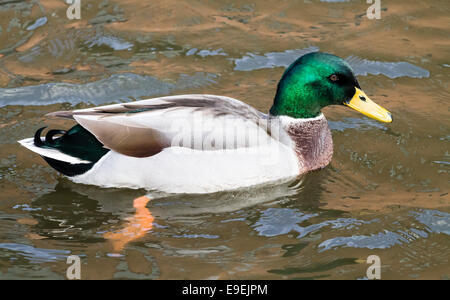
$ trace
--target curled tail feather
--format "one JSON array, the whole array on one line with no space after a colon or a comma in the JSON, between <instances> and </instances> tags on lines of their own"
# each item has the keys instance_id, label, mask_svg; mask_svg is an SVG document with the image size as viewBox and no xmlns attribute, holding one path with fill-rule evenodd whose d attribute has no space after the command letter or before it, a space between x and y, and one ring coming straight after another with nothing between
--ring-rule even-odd
<instances>
[{"instance_id":1,"label":"curled tail feather","mask_svg":"<svg viewBox=\"0 0 450 300\"><path fill-rule=\"evenodd\" d=\"M95 163L109 151L89 132L80 125L76 125L67 131L56 129L48 131L43 139L41 136L46 126L37 130L33 138L23 140L18 142L30 150L37 153L43 157L50 166L67 176L74 176L82 174L91 169Z\"/></svg>"}]
</instances>

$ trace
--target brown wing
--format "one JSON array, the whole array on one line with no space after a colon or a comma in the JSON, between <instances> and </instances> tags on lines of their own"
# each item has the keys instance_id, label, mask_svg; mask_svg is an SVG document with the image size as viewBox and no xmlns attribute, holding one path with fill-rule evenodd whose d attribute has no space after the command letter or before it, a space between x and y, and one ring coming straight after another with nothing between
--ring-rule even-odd
<instances>
[{"instance_id":1,"label":"brown wing","mask_svg":"<svg viewBox=\"0 0 450 300\"><path fill-rule=\"evenodd\" d=\"M154 155L162 151L166 147L170 146L170 142L164 134L156 129L127 126L127 125L110 122L106 119L101 121L79 117L75 114L75 118L78 123L94 135L105 147L125 155L135 157L146 157Z\"/></svg>"}]
</instances>

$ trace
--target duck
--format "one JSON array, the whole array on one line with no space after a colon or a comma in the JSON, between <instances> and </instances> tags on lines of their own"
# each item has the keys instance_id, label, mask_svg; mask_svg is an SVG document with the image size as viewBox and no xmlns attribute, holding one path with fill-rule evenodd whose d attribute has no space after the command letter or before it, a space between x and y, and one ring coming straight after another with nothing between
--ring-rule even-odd
<instances>
[{"instance_id":1,"label":"duck","mask_svg":"<svg viewBox=\"0 0 450 300\"><path fill-rule=\"evenodd\" d=\"M330 163L333 153L333 142L328 123L321 110L332 105L348 107L381 122L393 122L391 113L371 100L362 90L350 65L340 57L322 52L316 52L302 55L286 69L277 86L273 104L268 113L264 113L241 101L230 97L205 94L176 95L67 111L52 112L45 116L70 119L77 123L68 130L51 129L42 137L45 127L38 129L33 137L20 140L21 145L38 154L53 168L76 183L94 185L106 188L126 188L173 193L204 194L250 187L292 179L309 172L324 168Z\"/></svg>"}]
</instances>

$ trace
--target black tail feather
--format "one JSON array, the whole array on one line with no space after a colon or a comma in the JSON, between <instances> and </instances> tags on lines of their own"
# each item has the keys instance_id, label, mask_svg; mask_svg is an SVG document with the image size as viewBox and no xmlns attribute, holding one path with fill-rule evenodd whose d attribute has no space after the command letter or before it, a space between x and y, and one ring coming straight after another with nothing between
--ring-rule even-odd
<instances>
[{"instance_id":1,"label":"black tail feather","mask_svg":"<svg viewBox=\"0 0 450 300\"><path fill-rule=\"evenodd\" d=\"M87 161L92 163L86 163L74 164L63 161L57 160L43 156L49 165L58 171L68 176L73 176L82 174L91 169L94 164L109 151L88 131L79 125L76 125L67 131L57 129L48 131L43 141L40 136L46 127L43 127L37 130L34 136L34 143L37 147L57 150L62 153ZM55 138L56 134L61 136Z\"/></svg>"},{"instance_id":2,"label":"black tail feather","mask_svg":"<svg viewBox=\"0 0 450 300\"><path fill-rule=\"evenodd\" d=\"M41 139L41 134L44 129L48 127L46 126L44 127L43 127L37 130L34 136L34 142L35 146L42 147L44 146L44 144Z\"/></svg>"},{"instance_id":3,"label":"black tail feather","mask_svg":"<svg viewBox=\"0 0 450 300\"><path fill-rule=\"evenodd\" d=\"M48 143L52 144L54 142L53 137L58 134L64 135L68 132L64 130L49 130L46 135L45 138L45 142Z\"/></svg>"}]
</instances>

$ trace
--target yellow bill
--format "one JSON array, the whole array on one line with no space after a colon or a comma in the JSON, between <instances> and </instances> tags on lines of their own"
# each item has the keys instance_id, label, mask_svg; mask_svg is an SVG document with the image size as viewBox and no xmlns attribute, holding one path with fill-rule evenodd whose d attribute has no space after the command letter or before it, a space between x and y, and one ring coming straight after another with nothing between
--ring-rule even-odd
<instances>
[{"instance_id":1,"label":"yellow bill","mask_svg":"<svg viewBox=\"0 0 450 300\"><path fill-rule=\"evenodd\" d=\"M391 113L371 100L363 91L355 87L355 93L351 100L344 104L369 117L382 122L392 122L392 117Z\"/></svg>"}]
</instances>

